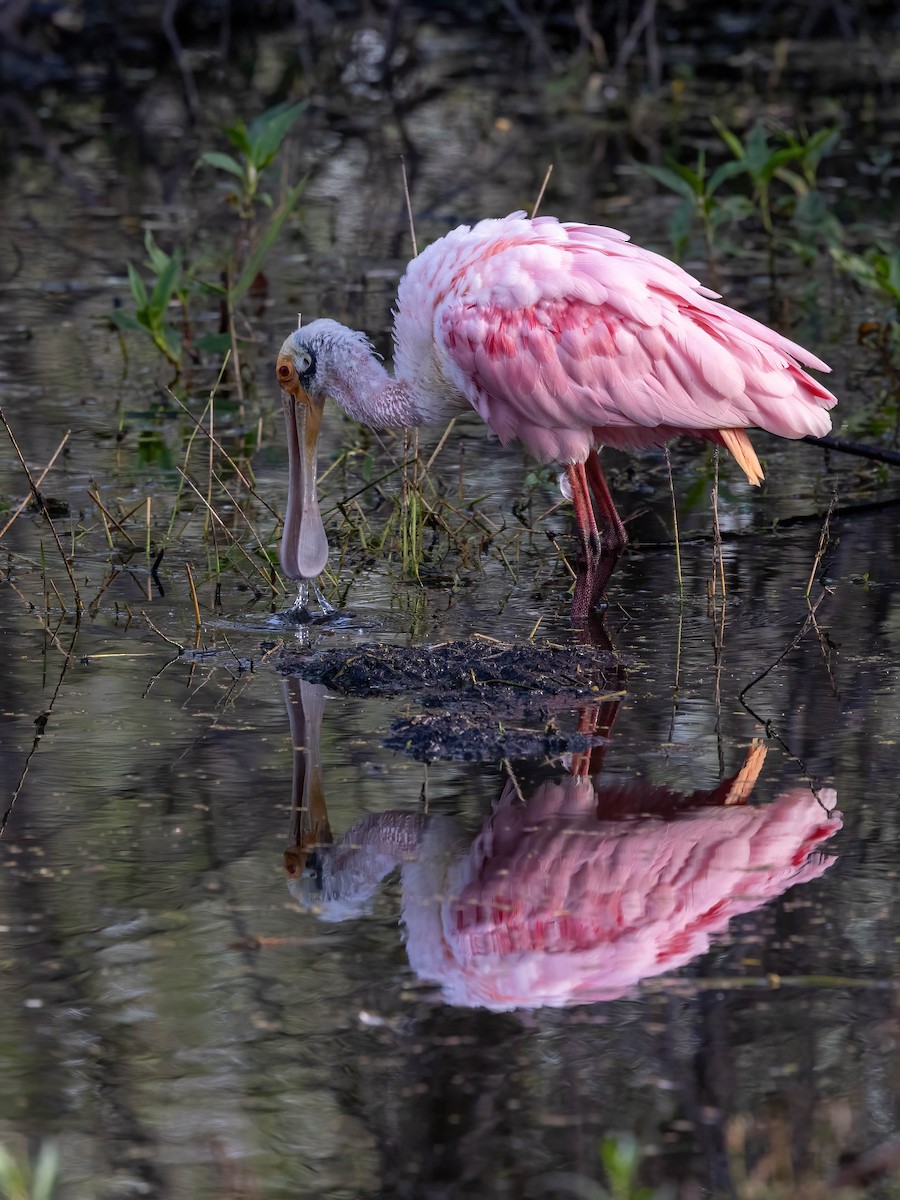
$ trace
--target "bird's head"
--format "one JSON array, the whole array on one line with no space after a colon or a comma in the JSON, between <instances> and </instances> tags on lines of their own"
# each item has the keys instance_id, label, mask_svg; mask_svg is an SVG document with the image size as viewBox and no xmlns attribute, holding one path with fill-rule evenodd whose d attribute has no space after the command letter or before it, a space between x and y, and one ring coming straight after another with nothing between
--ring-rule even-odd
<instances>
[{"instance_id":1,"label":"bird's head","mask_svg":"<svg viewBox=\"0 0 900 1200\"><path fill-rule=\"evenodd\" d=\"M283 343L276 362L276 378L281 390L286 422L289 459L289 489L280 554L282 568L290 579L314 579L324 570L328 556L328 543L318 506L316 490L317 450L325 393L318 376L319 361L322 350L320 326L336 323L320 321L297 329Z\"/></svg>"},{"instance_id":2,"label":"bird's head","mask_svg":"<svg viewBox=\"0 0 900 1200\"><path fill-rule=\"evenodd\" d=\"M316 473L317 447L325 398L329 395L345 407L348 387L372 355L364 334L353 331L332 320L320 319L298 328L283 343L276 362L276 379L281 389L286 418L290 464L289 493L280 556L283 569L291 579L312 579L322 572L327 562L328 546L316 499Z\"/></svg>"}]
</instances>

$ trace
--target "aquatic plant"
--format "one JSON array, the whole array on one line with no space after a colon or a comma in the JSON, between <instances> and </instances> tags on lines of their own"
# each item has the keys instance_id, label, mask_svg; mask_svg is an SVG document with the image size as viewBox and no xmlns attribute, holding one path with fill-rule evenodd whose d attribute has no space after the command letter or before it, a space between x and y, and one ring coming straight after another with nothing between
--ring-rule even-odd
<instances>
[{"instance_id":1,"label":"aquatic plant","mask_svg":"<svg viewBox=\"0 0 900 1200\"><path fill-rule=\"evenodd\" d=\"M240 392L240 359L234 316L236 308L259 279L262 268L305 187L306 179L286 189L277 205L270 191L262 189L263 172L275 162L286 136L306 106L306 102L275 105L247 125L240 119L224 131L236 150L236 155L213 150L200 154L196 165L210 167L227 177L228 184L223 192L224 202L238 214L238 227L231 243L207 258L193 259L183 247L162 250L149 230L145 231L144 245L147 256L144 268L153 278L149 288L141 272L129 261L127 268L133 311L115 308L109 318L119 331L143 333L179 374L186 354L194 356L203 351L221 354L231 349L237 386ZM201 296L220 298L219 331L195 337L189 317L190 304ZM169 320L170 311L176 302L181 312L180 329Z\"/></svg>"},{"instance_id":2,"label":"aquatic plant","mask_svg":"<svg viewBox=\"0 0 900 1200\"><path fill-rule=\"evenodd\" d=\"M879 357L882 370L890 389L890 397L895 407L900 401L900 248L876 244L861 253L847 250L839 246L831 247L831 254L838 266L860 286L875 293L882 303L874 320L863 322L859 329L859 341L874 347Z\"/></svg>"},{"instance_id":3,"label":"aquatic plant","mask_svg":"<svg viewBox=\"0 0 900 1200\"><path fill-rule=\"evenodd\" d=\"M749 198L741 193L721 198L718 193L721 186L730 178L745 171L744 163L736 161L726 161L710 172L707 167L706 152L702 148L698 154L695 169L673 159L664 167L643 163L642 171L683 199L673 212L669 222L668 233L675 257L681 260L687 251L695 222L699 220L705 241L708 260L712 266L715 260L715 234L722 225L734 223L753 212L753 205Z\"/></svg>"},{"instance_id":4,"label":"aquatic plant","mask_svg":"<svg viewBox=\"0 0 900 1200\"><path fill-rule=\"evenodd\" d=\"M552 1196L560 1200L567 1195L582 1200L668 1200L675 1193L670 1187L650 1188L640 1186L637 1179L643 1156L641 1145L632 1133L614 1133L603 1138L599 1147L599 1156L606 1182L606 1186L585 1175L572 1172L563 1172L548 1174L540 1179L541 1189L538 1194Z\"/></svg>"},{"instance_id":5,"label":"aquatic plant","mask_svg":"<svg viewBox=\"0 0 900 1200\"><path fill-rule=\"evenodd\" d=\"M145 333L167 361L177 368L180 367L184 346L184 337L167 319L172 300L177 294L186 321L188 299L190 288L186 286L180 248L169 255L156 244L151 231L147 229L144 243L147 254L146 265L154 276L153 289L149 290L140 272L130 261L127 265L129 285L134 308L133 314L117 308L109 315L113 325L123 331L133 331Z\"/></svg>"},{"instance_id":6,"label":"aquatic plant","mask_svg":"<svg viewBox=\"0 0 900 1200\"><path fill-rule=\"evenodd\" d=\"M665 167L644 163L642 171L683 199L670 219L669 236L677 258L685 255L695 223L700 222L710 263L714 263L719 230L756 215L768 240L773 275L775 245L783 245L806 261L820 243L835 244L841 239L841 228L818 185L817 174L821 162L837 143L839 131L833 128L796 133L781 128L769 129L762 123L755 124L743 139L714 116L711 121L732 157L709 172L704 149L700 149L694 169L671 157ZM749 196L745 189L724 194L724 184L740 179L751 186Z\"/></svg>"}]
</instances>

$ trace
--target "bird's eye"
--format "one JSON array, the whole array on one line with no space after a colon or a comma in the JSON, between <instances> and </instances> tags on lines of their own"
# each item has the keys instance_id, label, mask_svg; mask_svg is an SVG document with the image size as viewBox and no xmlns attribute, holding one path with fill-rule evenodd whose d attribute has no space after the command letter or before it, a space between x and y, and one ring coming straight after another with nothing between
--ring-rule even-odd
<instances>
[{"instance_id":1,"label":"bird's eye","mask_svg":"<svg viewBox=\"0 0 900 1200\"><path fill-rule=\"evenodd\" d=\"M280 383L287 384L291 382L295 374L295 370L292 364L282 361L277 365L277 376Z\"/></svg>"}]
</instances>

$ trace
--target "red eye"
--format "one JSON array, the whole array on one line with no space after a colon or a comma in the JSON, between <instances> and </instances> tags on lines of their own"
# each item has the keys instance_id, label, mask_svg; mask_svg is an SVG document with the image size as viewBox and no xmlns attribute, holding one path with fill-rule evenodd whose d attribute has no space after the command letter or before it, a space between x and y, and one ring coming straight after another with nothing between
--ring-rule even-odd
<instances>
[{"instance_id":1,"label":"red eye","mask_svg":"<svg viewBox=\"0 0 900 1200\"><path fill-rule=\"evenodd\" d=\"M277 377L283 382L289 382L292 378L294 374L294 369L292 365L286 362L280 362L277 367Z\"/></svg>"}]
</instances>

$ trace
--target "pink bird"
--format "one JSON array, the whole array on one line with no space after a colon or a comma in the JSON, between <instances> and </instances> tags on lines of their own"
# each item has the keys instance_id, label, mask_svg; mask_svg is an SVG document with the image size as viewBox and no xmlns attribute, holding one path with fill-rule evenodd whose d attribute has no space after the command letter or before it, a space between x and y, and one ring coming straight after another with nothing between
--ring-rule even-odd
<instances>
[{"instance_id":1,"label":"pink bird","mask_svg":"<svg viewBox=\"0 0 900 1200\"><path fill-rule=\"evenodd\" d=\"M800 366L829 371L827 364L794 342L717 301L717 296L677 265L630 242L627 235L614 229L515 214L458 228L432 244L410 263L399 287L394 329L394 376L381 365L365 335L327 319L315 321L288 336L277 358L277 378L284 394L290 461L289 495L281 551L281 565L291 579L314 579L327 565L328 546L316 499L316 450L324 400L328 395L355 420L379 428L430 425L473 408L504 445L519 440L540 463L559 462L567 477L583 552L583 578L576 595L576 616L598 603L627 538L596 453L600 447L632 448L658 446L681 433L715 442L731 451L752 485L764 476L746 430L754 426L787 438L824 435L832 427L827 412L837 399Z\"/></svg>"}]
</instances>

